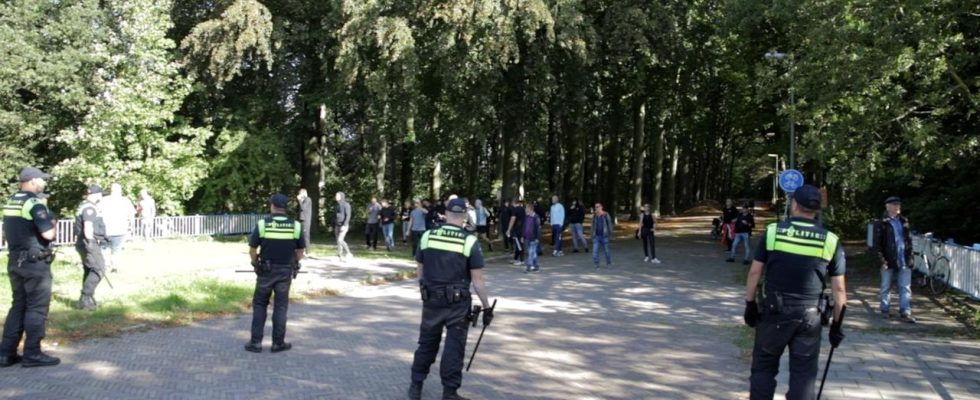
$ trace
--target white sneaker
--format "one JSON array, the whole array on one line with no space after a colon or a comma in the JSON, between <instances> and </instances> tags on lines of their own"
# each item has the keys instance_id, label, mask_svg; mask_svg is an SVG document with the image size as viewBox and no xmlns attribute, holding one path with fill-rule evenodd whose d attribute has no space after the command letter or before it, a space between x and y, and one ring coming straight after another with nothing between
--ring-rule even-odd
<instances>
[{"instance_id":1,"label":"white sneaker","mask_svg":"<svg viewBox=\"0 0 980 400\"><path fill-rule=\"evenodd\" d=\"M513 260L512 265L517 266L523 266L524 264L523 262L519 261L514 261Z\"/></svg>"},{"instance_id":2,"label":"white sneaker","mask_svg":"<svg viewBox=\"0 0 980 400\"><path fill-rule=\"evenodd\" d=\"M553 251L552 254L553 258L554 257L558 256L558 252L557 251Z\"/></svg>"},{"instance_id":3,"label":"white sneaker","mask_svg":"<svg viewBox=\"0 0 980 400\"><path fill-rule=\"evenodd\" d=\"M655 258L651 260L651 263L659 264L662 262L657 258Z\"/></svg>"},{"instance_id":4,"label":"white sneaker","mask_svg":"<svg viewBox=\"0 0 980 400\"><path fill-rule=\"evenodd\" d=\"M650 260L650 258L649 257L645 257L644 260L644 262L649 262Z\"/></svg>"},{"instance_id":5,"label":"white sneaker","mask_svg":"<svg viewBox=\"0 0 980 400\"><path fill-rule=\"evenodd\" d=\"M563 256L565 255L563 251L559 251L558 254L558 256Z\"/></svg>"}]
</instances>

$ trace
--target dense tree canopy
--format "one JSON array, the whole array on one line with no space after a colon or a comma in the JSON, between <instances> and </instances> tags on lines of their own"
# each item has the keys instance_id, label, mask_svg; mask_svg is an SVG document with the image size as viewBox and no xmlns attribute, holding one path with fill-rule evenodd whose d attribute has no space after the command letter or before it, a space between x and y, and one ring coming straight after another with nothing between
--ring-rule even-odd
<instances>
[{"instance_id":1,"label":"dense tree canopy","mask_svg":"<svg viewBox=\"0 0 980 400\"><path fill-rule=\"evenodd\" d=\"M359 204L372 194L394 200L458 193L485 199L550 197L603 202L621 218L632 216L644 202L662 214L676 213L701 201L728 197L769 199L775 153L786 164L791 120L796 133L796 165L812 183L828 188L831 208L824 214L833 228L852 233L881 210L886 193L906 196L907 210L918 228L980 242L980 185L971 174L980 168L980 3L966 0L932 0L899 4L869 0L760 1L756 0L633 1L611 0L172 0L44 1L11 0L0 3L0 171L10 177L27 162L53 169L58 176L52 188L55 208L68 212L77 202L83 182L121 181L130 194L147 186L168 213L259 210L267 194L307 187L319 208L329 207L333 191L344 190Z\"/></svg>"}]
</instances>

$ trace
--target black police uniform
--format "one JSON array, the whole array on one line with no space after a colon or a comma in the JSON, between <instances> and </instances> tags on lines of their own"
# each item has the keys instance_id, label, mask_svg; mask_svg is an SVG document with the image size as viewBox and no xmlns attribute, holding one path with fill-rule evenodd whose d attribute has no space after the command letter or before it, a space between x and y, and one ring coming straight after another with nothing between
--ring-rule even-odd
<instances>
[{"instance_id":1,"label":"black police uniform","mask_svg":"<svg viewBox=\"0 0 980 400\"><path fill-rule=\"evenodd\" d=\"M50 265L53 260L53 256L49 247L50 242L39 235L55 227L54 217L34 193L21 191L10 197L4 207L3 230L9 249L9 255L7 269L13 292L12 304L6 318L0 350L0 355L6 360L17 359L16 349L22 337L26 335L24 347L24 365L28 367L28 360L35 358L48 358L41 351L41 342L45 335L45 325L51 299L52 277ZM54 364L45 361L45 365Z\"/></svg>"},{"instance_id":2,"label":"black police uniform","mask_svg":"<svg viewBox=\"0 0 980 400\"><path fill-rule=\"evenodd\" d=\"M412 383L421 384L427 376L439 350L443 329L447 331L445 344L440 367L440 375L445 390L454 391L461 386L464 355L468 329L468 317L472 301L470 292L471 270L484 267L483 253L475 236L459 227L450 224L424 233L415 260L423 265L421 278L422 286L423 307L419 338L412 368Z\"/></svg>"},{"instance_id":3,"label":"black police uniform","mask_svg":"<svg viewBox=\"0 0 980 400\"><path fill-rule=\"evenodd\" d=\"M786 397L791 400L806 400L815 398L814 387L817 375L820 344L821 320L817 305L830 277L843 275L845 271L845 255L837 236L810 219L795 217L788 221L768 225L755 253L755 260L765 263L761 317L757 325L751 370L751 399L773 399L780 358L786 346L790 349L790 369L789 390Z\"/></svg>"},{"instance_id":4,"label":"black police uniform","mask_svg":"<svg viewBox=\"0 0 980 400\"><path fill-rule=\"evenodd\" d=\"M75 248L79 255L83 266L83 281L81 296L76 307L83 309L94 309L97 305L94 299L95 290L105 275L106 268L104 256L100 244L105 241L105 226L100 211L94 203L86 200L79 207L74 226L74 233L76 237ZM92 222L93 230L93 239L85 238L84 229L84 222Z\"/></svg>"},{"instance_id":5,"label":"black police uniform","mask_svg":"<svg viewBox=\"0 0 980 400\"><path fill-rule=\"evenodd\" d=\"M258 222L249 239L249 247L260 248L259 263L255 268L257 276L252 305L253 311L250 345L258 346L262 342L270 297L274 292L275 296L272 320L273 351L284 344L289 296L289 291L294 272L298 265L296 261L296 250L306 248L300 224L283 214L274 214Z\"/></svg>"}]
</instances>

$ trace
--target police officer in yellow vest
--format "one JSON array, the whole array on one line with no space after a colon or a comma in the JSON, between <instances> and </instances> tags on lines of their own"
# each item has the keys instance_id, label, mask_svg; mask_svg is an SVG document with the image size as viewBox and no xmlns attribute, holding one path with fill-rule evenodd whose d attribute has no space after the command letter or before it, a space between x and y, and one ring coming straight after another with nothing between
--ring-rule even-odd
<instances>
[{"instance_id":1,"label":"police officer in yellow vest","mask_svg":"<svg viewBox=\"0 0 980 400\"><path fill-rule=\"evenodd\" d=\"M249 239L251 263L257 275L252 305L253 309L253 318L251 328L251 341L244 346L247 351L258 353L262 351L261 345L270 297L275 294L272 320L273 324L271 353L291 350L292 344L285 342L285 338L290 285L299 269L299 261L303 258L306 245L303 239L301 224L285 215L289 198L282 194L275 194L270 199L271 215L258 222Z\"/></svg>"},{"instance_id":2,"label":"police officer in yellow vest","mask_svg":"<svg viewBox=\"0 0 980 400\"><path fill-rule=\"evenodd\" d=\"M45 325L51 299L52 275L50 266L53 261L53 253L48 246L56 237L56 220L47 208L37 197L46 188L46 181L50 176L36 168L27 167L20 171L20 190L8 199L3 211L3 230L9 249L7 270L13 293L12 303L4 325L2 342L0 342L0 367L9 367L21 361L23 367L53 366L60 363L60 359L47 355L41 351L41 342L45 335ZM17 346L25 335L23 357L17 355Z\"/></svg>"},{"instance_id":3,"label":"police officer in yellow vest","mask_svg":"<svg viewBox=\"0 0 980 400\"><path fill-rule=\"evenodd\" d=\"M449 201L446 209L447 223L422 235L416 258L421 287L423 306L418 348L415 353L411 377L412 383L408 391L408 398L414 400L421 399L422 386L439 351L443 330L447 331L440 369L444 400L466 400L456 392L462 383L462 371L470 310L472 302L470 290L471 286L479 297L484 309L483 324L488 325L494 317L489 305L482 270L485 261L476 236L462 229L467 219L467 209L464 199L454 199Z\"/></svg>"},{"instance_id":4,"label":"police officer in yellow vest","mask_svg":"<svg viewBox=\"0 0 980 400\"><path fill-rule=\"evenodd\" d=\"M837 347L844 338L839 321L841 310L846 301L845 284L845 254L837 236L824 228L815 219L816 213L821 207L821 194L815 186L804 185L793 194L791 210L793 217L784 222L770 224L761 238L747 278L745 320L746 324L756 329L750 380L750 399L772 399L776 388L776 380L780 359L786 347L789 347L790 388L785 398L792 400L808 400L814 398L821 338L821 313L828 302L822 299L828 278L832 287L833 300L833 321L829 336L832 347ZM761 309L756 301L757 285L763 279Z\"/></svg>"}]
</instances>

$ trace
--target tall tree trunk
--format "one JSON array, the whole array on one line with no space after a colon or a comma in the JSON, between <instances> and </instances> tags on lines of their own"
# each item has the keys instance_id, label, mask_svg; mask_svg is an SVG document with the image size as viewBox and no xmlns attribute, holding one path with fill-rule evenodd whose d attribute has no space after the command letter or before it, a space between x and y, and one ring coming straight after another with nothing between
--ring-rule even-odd
<instances>
[{"instance_id":1,"label":"tall tree trunk","mask_svg":"<svg viewBox=\"0 0 980 400\"><path fill-rule=\"evenodd\" d=\"M442 180L441 162L439 159L439 155L434 156L434 162L432 176L432 193L433 199L437 200L441 198Z\"/></svg>"},{"instance_id":2,"label":"tall tree trunk","mask_svg":"<svg viewBox=\"0 0 980 400\"><path fill-rule=\"evenodd\" d=\"M667 178L665 184L665 213L669 215L675 215L677 206L677 180L680 150L676 140L672 140L670 145L671 149L670 151Z\"/></svg>"},{"instance_id":3,"label":"tall tree trunk","mask_svg":"<svg viewBox=\"0 0 980 400\"><path fill-rule=\"evenodd\" d=\"M320 104L316 107L311 107L310 111L314 113L313 118L314 122L303 145L303 162L301 172L301 186L306 189L312 204L313 224L315 230L319 224L319 205L321 196L320 189L323 155L326 150L323 144L329 125L327 119L327 109L325 104Z\"/></svg>"},{"instance_id":4,"label":"tall tree trunk","mask_svg":"<svg viewBox=\"0 0 980 400\"><path fill-rule=\"evenodd\" d=\"M414 142L415 138L414 125L414 117L410 117L405 121L407 134L402 144L400 191L401 201L411 200L414 195L414 182L413 178L414 174Z\"/></svg>"},{"instance_id":5,"label":"tall tree trunk","mask_svg":"<svg viewBox=\"0 0 980 400\"><path fill-rule=\"evenodd\" d=\"M662 124L659 129L654 145L654 157L652 183L653 192L651 202L651 212L656 216L661 215L661 204L663 180L664 160L664 150L666 134L666 124Z\"/></svg>"},{"instance_id":6,"label":"tall tree trunk","mask_svg":"<svg viewBox=\"0 0 980 400\"><path fill-rule=\"evenodd\" d=\"M382 134L378 136L379 142L376 157L375 175L376 195L380 197L385 197L388 148L387 135Z\"/></svg>"},{"instance_id":7,"label":"tall tree trunk","mask_svg":"<svg viewBox=\"0 0 980 400\"><path fill-rule=\"evenodd\" d=\"M610 132L609 143L609 150L606 156L608 167L606 178L605 178L607 186L606 195L608 198L607 210L610 214L614 223L618 223L619 188L620 160L620 150L621 146L620 139L625 123L625 114L617 99L613 117L614 119L613 128Z\"/></svg>"},{"instance_id":8,"label":"tall tree trunk","mask_svg":"<svg viewBox=\"0 0 980 400\"><path fill-rule=\"evenodd\" d=\"M633 149L634 155L631 182L632 203L630 219L638 219L643 202L643 188L644 168L646 156L645 135L646 99L640 99L635 102L632 110L633 118Z\"/></svg>"}]
</instances>

